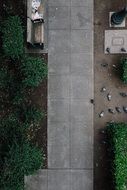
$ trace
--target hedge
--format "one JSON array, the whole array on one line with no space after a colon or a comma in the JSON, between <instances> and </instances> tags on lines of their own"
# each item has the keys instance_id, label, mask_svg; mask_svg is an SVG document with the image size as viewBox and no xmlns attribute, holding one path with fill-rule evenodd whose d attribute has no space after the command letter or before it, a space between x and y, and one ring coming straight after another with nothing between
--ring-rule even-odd
<instances>
[{"instance_id":1,"label":"hedge","mask_svg":"<svg viewBox=\"0 0 127 190\"><path fill-rule=\"evenodd\" d=\"M16 59L18 58L22 55L24 51L23 42L23 31L21 21L19 17L17 16L9 16L3 23L2 31L3 35L2 36L3 44L3 48L5 55L12 58L12 59Z\"/></svg>"},{"instance_id":2,"label":"hedge","mask_svg":"<svg viewBox=\"0 0 127 190\"><path fill-rule=\"evenodd\" d=\"M125 123L110 123L107 128L107 130L109 138L110 145L112 158L112 172L114 181L115 189L118 190L126 190L127 188L127 124Z\"/></svg>"},{"instance_id":3,"label":"hedge","mask_svg":"<svg viewBox=\"0 0 127 190\"><path fill-rule=\"evenodd\" d=\"M123 58L121 61L122 69L122 80L126 85L127 83L127 58Z\"/></svg>"}]
</instances>

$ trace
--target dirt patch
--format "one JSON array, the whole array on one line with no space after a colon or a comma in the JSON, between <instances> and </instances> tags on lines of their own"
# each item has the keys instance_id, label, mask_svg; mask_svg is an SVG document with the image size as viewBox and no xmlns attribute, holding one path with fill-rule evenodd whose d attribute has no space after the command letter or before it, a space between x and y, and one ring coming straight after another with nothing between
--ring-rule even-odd
<instances>
[{"instance_id":1,"label":"dirt patch","mask_svg":"<svg viewBox=\"0 0 127 190\"><path fill-rule=\"evenodd\" d=\"M95 97L95 101L94 124L94 132L95 136L94 141L94 168L95 166L94 175L94 186L95 190L106 190L113 189L112 183L112 179L110 173L110 169L109 158L107 150L107 146L105 143L106 139L106 135L100 132L105 128L107 122L112 120L118 122L127 122L127 114L123 112L122 114L116 113L114 114L108 113L108 107L113 109L117 106L122 108L123 104L127 106L127 99L120 96L119 92L127 92L127 86L122 83L120 79L120 60L123 55L104 55L104 33L105 29L109 29L109 12L120 9L126 5L125 0L120 0L122 1L116 0L115 2L110 0L95 0L94 13L94 61L95 61L94 65ZM99 113L102 111L106 112L103 118L99 118ZM112 97L111 101L107 100L107 93L111 93ZM106 87L106 91L102 93L101 90L102 87ZM116 69L114 66L112 65L116 65Z\"/></svg>"}]
</instances>

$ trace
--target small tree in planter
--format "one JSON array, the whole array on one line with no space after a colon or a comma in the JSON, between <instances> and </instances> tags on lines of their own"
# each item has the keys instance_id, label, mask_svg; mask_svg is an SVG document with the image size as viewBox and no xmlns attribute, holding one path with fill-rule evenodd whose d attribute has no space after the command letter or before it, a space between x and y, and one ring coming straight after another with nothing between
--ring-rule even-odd
<instances>
[{"instance_id":1,"label":"small tree in planter","mask_svg":"<svg viewBox=\"0 0 127 190\"><path fill-rule=\"evenodd\" d=\"M127 58L123 58L121 61L122 67L122 80L126 85L127 83Z\"/></svg>"}]
</instances>

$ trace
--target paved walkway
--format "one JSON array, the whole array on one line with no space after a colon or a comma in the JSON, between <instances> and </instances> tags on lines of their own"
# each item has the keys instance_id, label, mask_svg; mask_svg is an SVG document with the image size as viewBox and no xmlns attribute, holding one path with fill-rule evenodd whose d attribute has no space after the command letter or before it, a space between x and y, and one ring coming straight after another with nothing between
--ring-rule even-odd
<instances>
[{"instance_id":1,"label":"paved walkway","mask_svg":"<svg viewBox=\"0 0 127 190\"><path fill-rule=\"evenodd\" d=\"M37 175L29 179L29 190L93 190L93 105L89 102L93 97L93 0L48 0L48 25L49 29L48 40L48 54L49 52L48 61L49 68L48 85L48 170L40 170Z\"/></svg>"}]
</instances>

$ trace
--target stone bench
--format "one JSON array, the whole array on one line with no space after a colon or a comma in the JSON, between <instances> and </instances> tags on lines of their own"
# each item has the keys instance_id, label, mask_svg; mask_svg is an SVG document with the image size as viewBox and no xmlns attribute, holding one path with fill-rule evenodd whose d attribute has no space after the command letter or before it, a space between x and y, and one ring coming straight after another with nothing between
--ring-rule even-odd
<instances>
[{"instance_id":1,"label":"stone bench","mask_svg":"<svg viewBox=\"0 0 127 190\"><path fill-rule=\"evenodd\" d=\"M27 43L28 47L38 48L43 49L44 47L44 22L43 18L39 18L35 19L32 18L32 0L27 0ZM41 4L38 10L39 15L40 14L43 14L43 9L42 4Z\"/></svg>"}]
</instances>

